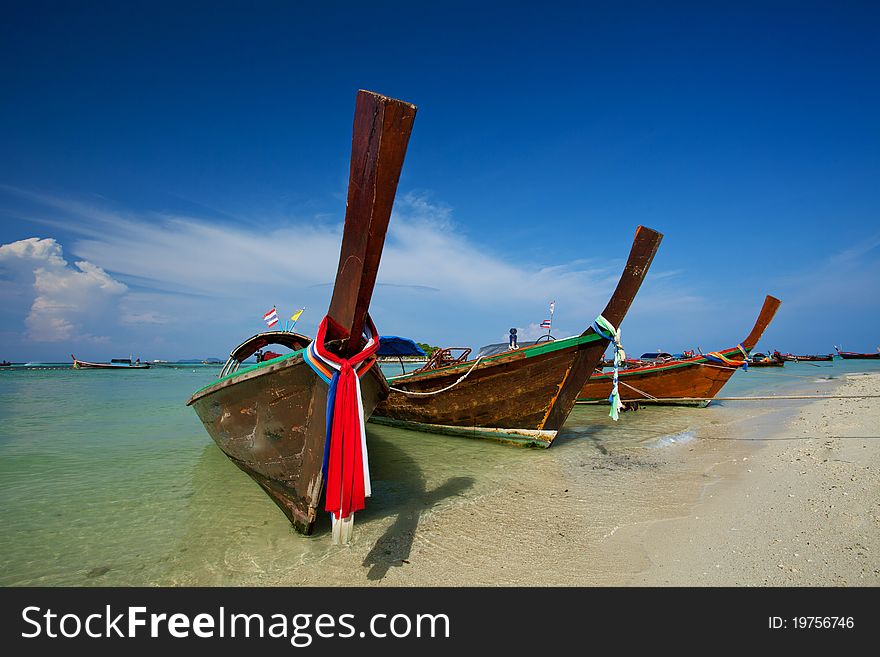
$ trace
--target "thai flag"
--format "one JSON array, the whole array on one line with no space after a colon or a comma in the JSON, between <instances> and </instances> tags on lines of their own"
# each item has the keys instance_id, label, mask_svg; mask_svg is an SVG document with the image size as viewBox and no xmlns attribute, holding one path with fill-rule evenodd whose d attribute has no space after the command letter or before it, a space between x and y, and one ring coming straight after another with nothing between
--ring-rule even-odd
<instances>
[{"instance_id":1,"label":"thai flag","mask_svg":"<svg viewBox=\"0 0 880 657\"><path fill-rule=\"evenodd\" d=\"M551 328L551 321L550 319L546 319L540 324L540 328L544 328L549 329Z\"/></svg>"},{"instance_id":2,"label":"thai flag","mask_svg":"<svg viewBox=\"0 0 880 657\"><path fill-rule=\"evenodd\" d=\"M270 329L278 324L278 318L276 308L273 307L273 309L264 315L264 320L267 324Z\"/></svg>"}]
</instances>

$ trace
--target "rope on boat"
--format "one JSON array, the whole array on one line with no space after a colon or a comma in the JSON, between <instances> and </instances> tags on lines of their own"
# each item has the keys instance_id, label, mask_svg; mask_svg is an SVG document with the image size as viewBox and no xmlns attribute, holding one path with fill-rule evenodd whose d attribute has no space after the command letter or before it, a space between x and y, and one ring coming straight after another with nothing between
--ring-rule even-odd
<instances>
[{"instance_id":1,"label":"rope on boat","mask_svg":"<svg viewBox=\"0 0 880 657\"><path fill-rule=\"evenodd\" d=\"M462 376L452 384L442 389L430 392L426 392L410 391L389 386L390 390L407 395L418 396L430 396L445 392L455 387L467 378L483 358L483 356L479 356L469 370Z\"/></svg>"},{"instance_id":2,"label":"rope on boat","mask_svg":"<svg viewBox=\"0 0 880 657\"><path fill-rule=\"evenodd\" d=\"M799 400L822 399L865 399L880 398L880 394L873 394L869 395L781 395L759 396L750 397L746 396L740 397L716 397L709 400L726 401L741 401L764 400ZM680 398L684 400L689 398Z\"/></svg>"},{"instance_id":3,"label":"rope on boat","mask_svg":"<svg viewBox=\"0 0 880 657\"><path fill-rule=\"evenodd\" d=\"M815 379L817 375L802 375L790 374L782 372L777 371L772 375L777 376L781 376L793 378L808 379ZM728 371L734 368L721 365L715 365L708 363L695 363L698 365L705 367L711 367Z\"/></svg>"},{"instance_id":4,"label":"rope on boat","mask_svg":"<svg viewBox=\"0 0 880 657\"><path fill-rule=\"evenodd\" d=\"M656 400L657 398L652 395L633 386L624 382L619 382L623 385L631 389L637 393L645 396L645 398Z\"/></svg>"},{"instance_id":5,"label":"rope on boat","mask_svg":"<svg viewBox=\"0 0 880 657\"><path fill-rule=\"evenodd\" d=\"M643 399L627 399L626 402L664 402L687 401L733 401L798 400L833 399L871 399L880 398L880 394L870 394L866 395L780 395L758 396L717 397L709 398L687 397L678 397L660 398L648 396ZM591 400L578 403L593 404L605 403L605 400Z\"/></svg>"}]
</instances>

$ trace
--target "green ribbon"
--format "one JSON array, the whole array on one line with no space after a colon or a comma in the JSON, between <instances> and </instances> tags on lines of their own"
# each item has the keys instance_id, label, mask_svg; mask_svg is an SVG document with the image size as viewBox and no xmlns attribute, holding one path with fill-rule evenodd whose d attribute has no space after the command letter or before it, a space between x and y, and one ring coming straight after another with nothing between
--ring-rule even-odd
<instances>
[{"instance_id":1,"label":"green ribbon","mask_svg":"<svg viewBox=\"0 0 880 657\"><path fill-rule=\"evenodd\" d=\"M611 407L609 415L616 422L619 418L619 413L624 407L620 399L618 383L618 378L619 366L626 358L625 352L620 341L620 330L616 328L606 319L600 314L594 322L592 327L594 331L605 339L611 341L614 346L614 362L612 391L609 400Z\"/></svg>"}]
</instances>

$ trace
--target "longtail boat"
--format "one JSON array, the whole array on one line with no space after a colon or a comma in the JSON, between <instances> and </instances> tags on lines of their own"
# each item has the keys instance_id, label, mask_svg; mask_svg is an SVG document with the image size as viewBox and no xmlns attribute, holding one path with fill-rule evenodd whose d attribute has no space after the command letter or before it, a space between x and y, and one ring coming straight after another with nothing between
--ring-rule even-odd
<instances>
[{"instance_id":1,"label":"longtail boat","mask_svg":"<svg viewBox=\"0 0 880 657\"><path fill-rule=\"evenodd\" d=\"M835 349L840 357L847 360L854 359L880 359L880 347L878 347L878 352L872 353L862 353L845 351L841 351L836 345Z\"/></svg>"},{"instance_id":2,"label":"longtail boat","mask_svg":"<svg viewBox=\"0 0 880 657\"><path fill-rule=\"evenodd\" d=\"M618 329L646 274L662 238L660 233L645 227L639 227L625 268L615 291L596 323L578 336L536 344L472 359L452 349L447 355L452 362L432 361L436 367L389 378L390 394L376 409L371 422L428 432L475 438L489 438L503 443L549 447L572 410L578 393L595 368L612 338L619 344Z\"/></svg>"},{"instance_id":3,"label":"longtail boat","mask_svg":"<svg viewBox=\"0 0 880 657\"><path fill-rule=\"evenodd\" d=\"M689 405L706 406L719 392L748 356L772 320L780 304L778 299L768 295L750 333L740 345L720 351L688 358L661 362L620 370L618 374L619 396L624 403ZM595 373L582 389L577 401L581 403L598 403L607 402L613 387L613 373Z\"/></svg>"},{"instance_id":4,"label":"longtail boat","mask_svg":"<svg viewBox=\"0 0 880 657\"><path fill-rule=\"evenodd\" d=\"M761 353L754 353L748 360L748 365L751 367L779 367L784 366L785 360L779 352L775 352L769 355Z\"/></svg>"},{"instance_id":5,"label":"longtail boat","mask_svg":"<svg viewBox=\"0 0 880 657\"><path fill-rule=\"evenodd\" d=\"M130 358L126 359L111 359L110 363L98 363L80 360L71 354L74 369L94 369L117 370L144 369L149 369L151 364L145 363L141 363L139 359L133 362Z\"/></svg>"},{"instance_id":6,"label":"longtail boat","mask_svg":"<svg viewBox=\"0 0 880 657\"><path fill-rule=\"evenodd\" d=\"M797 355L789 353L781 355L784 361L791 362L828 362L833 360L833 354L821 355Z\"/></svg>"},{"instance_id":7,"label":"longtail boat","mask_svg":"<svg viewBox=\"0 0 880 657\"><path fill-rule=\"evenodd\" d=\"M348 195L340 257L329 310L313 343L303 336L284 337L263 333L237 346L218 380L194 393L186 404L192 405L213 440L236 465L254 479L285 514L298 532L309 535L313 530L323 489L327 489L325 507L332 515L334 542L344 542L355 513L370 494L364 422L388 391L387 383L374 359L379 339L368 313L396 190L416 110L414 105L361 90L356 98ZM278 342L296 351L241 369L247 351Z\"/></svg>"}]
</instances>

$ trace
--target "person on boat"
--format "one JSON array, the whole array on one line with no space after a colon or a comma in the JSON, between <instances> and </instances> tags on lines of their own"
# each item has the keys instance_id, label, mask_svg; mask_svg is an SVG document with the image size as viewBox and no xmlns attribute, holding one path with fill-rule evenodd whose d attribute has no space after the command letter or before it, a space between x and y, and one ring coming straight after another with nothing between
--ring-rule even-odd
<instances>
[{"instance_id":1,"label":"person on boat","mask_svg":"<svg viewBox=\"0 0 880 657\"><path fill-rule=\"evenodd\" d=\"M514 350L518 348L517 339L517 328L511 328L509 332L510 335L509 340L509 349Z\"/></svg>"},{"instance_id":2,"label":"person on boat","mask_svg":"<svg viewBox=\"0 0 880 657\"><path fill-rule=\"evenodd\" d=\"M135 362L136 365L140 365L140 361L141 362L139 357L138 357Z\"/></svg>"}]
</instances>

